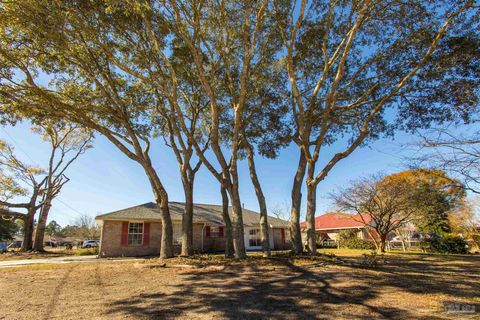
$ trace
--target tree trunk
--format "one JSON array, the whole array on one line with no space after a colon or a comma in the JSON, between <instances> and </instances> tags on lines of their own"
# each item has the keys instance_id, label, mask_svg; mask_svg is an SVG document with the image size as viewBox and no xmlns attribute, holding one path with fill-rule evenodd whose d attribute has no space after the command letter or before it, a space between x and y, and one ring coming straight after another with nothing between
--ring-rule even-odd
<instances>
[{"instance_id":1,"label":"tree trunk","mask_svg":"<svg viewBox=\"0 0 480 320\"><path fill-rule=\"evenodd\" d=\"M269 240L269 228L267 210L265 200L265 198L263 197L258 199L258 200L260 207L260 217L261 235L261 239L263 255L265 257L270 257L271 255L271 250Z\"/></svg>"},{"instance_id":2,"label":"tree trunk","mask_svg":"<svg viewBox=\"0 0 480 320\"><path fill-rule=\"evenodd\" d=\"M269 230L268 217L265 197L256 171L254 159L254 153L252 148L249 144L247 147L247 153L248 163L251 180L255 190L260 210L261 241L263 254L264 257L271 257L271 250L269 240Z\"/></svg>"},{"instance_id":3,"label":"tree trunk","mask_svg":"<svg viewBox=\"0 0 480 320\"><path fill-rule=\"evenodd\" d=\"M293 252L296 254L301 254L303 251L303 245L301 236L300 221L301 200L302 196L301 192L302 184L304 179L306 166L306 159L303 150L300 150L300 156L299 161L292 188L291 195L292 206L291 210L290 223L290 234L292 245Z\"/></svg>"},{"instance_id":4,"label":"tree trunk","mask_svg":"<svg viewBox=\"0 0 480 320\"><path fill-rule=\"evenodd\" d=\"M185 196L185 204L184 213L182 217L182 239L181 256L189 256L193 255L193 182L184 174L182 180Z\"/></svg>"},{"instance_id":5,"label":"tree trunk","mask_svg":"<svg viewBox=\"0 0 480 320\"><path fill-rule=\"evenodd\" d=\"M317 251L316 239L315 224L316 200L316 184L307 184L307 211L306 215L307 233L308 250L311 255L316 255Z\"/></svg>"},{"instance_id":6,"label":"tree trunk","mask_svg":"<svg viewBox=\"0 0 480 320\"><path fill-rule=\"evenodd\" d=\"M402 244L402 251L405 252L406 252L406 247L405 240L403 239L401 240Z\"/></svg>"},{"instance_id":7,"label":"tree trunk","mask_svg":"<svg viewBox=\"0 0 480 320\"><path fill-rule=\"evenodd\" d=\"M150 182L160 214L161 226L162 230L161 237L160 254L160 258L170 258L174 256L173 245L173 231L171 218L169 210L168 195L165 189L161 183L159 178L152 166L150 159L146 159L141 163L148 178Z\"/></svg>"},{"instance_id":8,"label":"tree trunk","mask_svg":"<svg viewBox=\"0 0 480 320\"><path fill-rule=\"evenodd\" d=\"M380 240L377 252L381 254L385 253L386 243L386 235L380 235Z\"/></svg>"},{"instance_id":9,"label":"tree trunk","mask_svg":"<svg viewBox=\"0 0 480 320\"><path fill-rule=\"evenodd\" d=\"M225 230L224 234L225 240L225 256L231 258L234 256L233 235L232 225L231 220L229 214L229 201L227 193L224 187L222 185L221 189L222 201L222 214L223 220L225 224Z\"/></svg>"},{"instance_id":10,"label":"tree trunk","mask_svg":"<svg viewBox=\"0 0 480 320\"><path fill-rule=\"evenodd\" d=\"M235 258L242 259L246 259L246 252L244 238L244 230L242 212L242 208L238 188L234 186L232 186L229 191L230 196L232 203L232 215L233 237L233 241L235 254Z\"/></svg>"},{"instance_id":11,"label":"tree trunk","mask_svg":"<svg viewBox=\"0 0 480 320\"><path fill-rule=\"evenodd\" d=\"M35 235L34 248L35 251L44 251L44 244L43 246L46 226L47 221L49 212L51 207L51 201L50 199L46 199L44 204L42 206L40 213Z\"/></svg>"},{"instance_id":12,"label":"tree trunk","mask_svg":"<svg viewBox=\"0 0 480 320\"><path fill-rule=\"evenodd\" d=\"M27 212L26 216L24 220L24 225L23 232L24 232L22 245L21 247L21 251L29 251L33 249L33 238L34 226L35 216L37 209L37 203L38 195L40 191L40 185L35 185L32 195L30 199L28 209L27 207Z\"/></svg>"},{"instance_id":13,"label":"tree trunk","mask_svg":"<svg viewBox=\"0 0 480 320\"><path fill-rule=\"evenodd\" d=\"M24 221L23 236L23 240L21 248L21 251L29 251L33 249L33 239L34 225L35 211L32 207L28 212L26 219Z\"/></svg>"},{"instance_id":14,"label":"tree trunk","mask_svg":"<svg viewBox=\"0 0 480 320\"><path fill-rule=\"evenodd\" d=\"M173 231L171 219L169 210L168 201L168 196L165 191L164 194L156 199L157 205L160 209L162 229L161 242L160 254L160 258L171 258L174 256L173 245Z\"/></svg>"}]
</instances>

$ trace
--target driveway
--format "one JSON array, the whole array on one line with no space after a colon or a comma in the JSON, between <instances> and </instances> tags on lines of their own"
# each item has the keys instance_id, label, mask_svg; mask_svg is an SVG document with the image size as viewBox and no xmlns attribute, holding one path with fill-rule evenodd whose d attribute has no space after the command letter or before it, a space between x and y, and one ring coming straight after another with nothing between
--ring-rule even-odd
<instances>
[{"instance_id":1,"label":"driveway","mask_svg":"<svg viewBox=\"0 0 480 320\"><path fill-rule=\"evenodd\" d=\"M122 261L143 260L143 258L126 258L104 259L100 259L95 255L87 255L83 256L70 256L56 257L52 257L41 259L32 259L12 260L0 261L0 268L7 268L27 265L50 264L65 264L72 263L103 262Z\"/></svg>"}]
</instances>

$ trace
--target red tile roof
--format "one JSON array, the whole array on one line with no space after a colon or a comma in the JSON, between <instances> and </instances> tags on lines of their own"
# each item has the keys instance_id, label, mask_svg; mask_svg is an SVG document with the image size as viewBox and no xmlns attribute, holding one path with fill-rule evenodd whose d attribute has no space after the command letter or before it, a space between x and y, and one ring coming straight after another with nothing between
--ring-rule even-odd
<instances>
[{"instance_id":1,"label":"red tile roof","mask_svg":"<svg viewBox=\"0 0 480 320\"><path fill-rule=\"evenodd\" d=\"M315 218L315 230L321 230L351 228L361 228L370 222L371 218L369 215L365 215L341 213L331 212L333 213L326 213L322 215ZM302 228L306 228L306 222L302 222ZM363 215L363 220L361 219Z\"/></svg>"}]
</instances>

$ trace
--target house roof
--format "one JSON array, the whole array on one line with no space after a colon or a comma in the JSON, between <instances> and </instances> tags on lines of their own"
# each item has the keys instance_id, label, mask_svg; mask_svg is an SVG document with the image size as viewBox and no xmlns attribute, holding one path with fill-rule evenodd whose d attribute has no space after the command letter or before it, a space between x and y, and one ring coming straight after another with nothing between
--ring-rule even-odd
<instances>
[{"instance_id":1,"label":"house roof","mask_svg":"<svg viewBox=\"0 0 480 320\"><path fill-rule=\"evenodd\" d=\"M160 221L160 214L157 205L152 202L104 214L96 216L96 220L132 220L155 221ZM216 225L223 226L224 224L222 216L222 205L200 204L193 204L193 222L202 223L206 223L210 225ZM254 226L259 224L260 214L256 212L246 209L242 209L244 226ZM172 221L181 221L184 210L184 203L178 202L169 202L170 213ZM268 221L271 227L284 227L288 226L288 222L274 217L269 216ZM229 207L230 216L231 214L231 207Z\"/></svg>"},{"instance_id":2,"label":"house roof","mask_svg":"<svg viewBox=\"0 0 480 320\"><path fill-rule=\"evenodd\" d=\"M329 212L315 218L315 229L318 230L346 229L353 228L362 228L371 221L371 217L368 215L353 214L334 212ZM306 222L302 222L302 228L306 228Z\"/></svg>"}]
</instances>

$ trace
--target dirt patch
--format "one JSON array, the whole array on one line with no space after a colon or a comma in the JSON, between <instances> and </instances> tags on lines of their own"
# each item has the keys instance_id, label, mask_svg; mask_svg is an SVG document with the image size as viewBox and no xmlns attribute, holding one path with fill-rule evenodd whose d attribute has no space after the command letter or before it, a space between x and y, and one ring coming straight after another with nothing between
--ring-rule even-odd
<instances>
[{"instance_id":1,"label":"dirt patch","mask_svg":"<svg viewBox=\"0 0 480 320\"><path fill-rule=\"evenodd\" d=\"M0 319L274 319L407 319L466 319L478 317L480 310L480 256L450 257L411 255L388 257L388 263L372 269L331 263L313 268L315 261L299 265L288 260L274 260L269 265L263 259L244 261L238 261L223 265L219 263L188 265L184 260L170 260L164 268L135 268L136 262L114 262L22 267L2 270L0 274ZM477 310L475 314L446 313L445 304L449 306L468 305Z\"/></svg>"}]
</instances>

